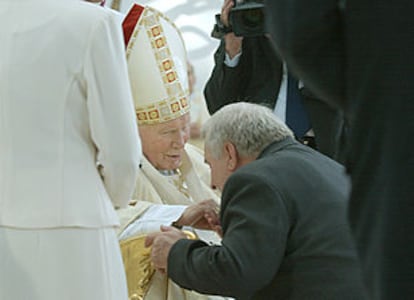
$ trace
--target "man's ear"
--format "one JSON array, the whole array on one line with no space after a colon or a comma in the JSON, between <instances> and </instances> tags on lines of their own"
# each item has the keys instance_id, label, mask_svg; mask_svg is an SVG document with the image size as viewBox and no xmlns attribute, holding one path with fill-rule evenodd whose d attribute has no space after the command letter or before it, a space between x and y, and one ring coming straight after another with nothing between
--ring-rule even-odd
<instances>
[{"instance_id":1,"label":"man's ear","mask_svg":"<svg viewBox=\"0 0 414 300\"><path fill-rule=\"evenodd\" d=\"M224 146L224 151L227 158L227 166L228 170L232 172L236 170L238 168L239 160L239 156L238 154L237 149L233 143L227 142Z\"/></svg>"}]
</instances>

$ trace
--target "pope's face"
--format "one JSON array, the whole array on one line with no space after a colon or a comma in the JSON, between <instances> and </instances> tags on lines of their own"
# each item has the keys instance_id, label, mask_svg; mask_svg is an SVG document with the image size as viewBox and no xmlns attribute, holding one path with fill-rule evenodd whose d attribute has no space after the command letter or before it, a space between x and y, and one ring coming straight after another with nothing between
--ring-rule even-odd
<instances>
[{"instance_id":1,"label":"pope's face","mask_svg":"<svg viewBox=\"0 0 414 300\"><path fill-rule=\"evenodd\" d=\"M189 138L189 129L190 119L189 112L179 118L164 123L152 125L140 125L139 129L144 155L157 170L173 170L178 168L181 163L184 151L184 147Z\"/></svg>"}]
</instances>

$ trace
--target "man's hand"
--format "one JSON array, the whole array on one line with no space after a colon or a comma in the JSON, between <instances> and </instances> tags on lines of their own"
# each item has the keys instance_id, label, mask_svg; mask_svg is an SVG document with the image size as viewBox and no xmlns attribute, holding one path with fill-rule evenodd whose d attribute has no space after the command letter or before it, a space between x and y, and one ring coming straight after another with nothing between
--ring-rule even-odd
<instances>
[{"instance_id":1,"label":"man's hand","mask_svg":"<svg viewBox=\"0 0 414 300\"><path fill-rule=\"evenodd\" d=\"M168 260L168 256L171 248L178 240L182 239L186 239L187 237L183 232L173 227L165 226L161 225L161 232L157 232L153 233L147 235L145 242L145 246L148 247L152 246L151 255L151 259L154 266L157 270L164 274L167 272Z\"/></svg>"},{"instance_id":2,"label":"man's hand","mask_svg":"<svg viewBox=\"0 0 414 300\"><path fill-rule=\"evenodd\" d=\"M233 32L229 32L231 33L227 33L224 37L225 43L225 49L230 58L232 58L237 55L241 51L242 41L243 37L236 37ZM225 0L221 10L220 19L223 25L227 27L231 26L230 25L229 22L229 15L230 11L234 6L234 1L232 0Z\"/></svg>"},{"instance_id":3,"label":"man's hand","mask_svg":"<svg viewBox=\"0 0 414 300\"><path fill-rule=\"evenodd\" d=\"M211 227L211 223L215 225L220 224L218 213L219 211L219 206L214 200L210 199L188 206L180 217L175 223L180 226L189 226L200 229L215 230Z\"/></svg>"},{"instance_id":4,"label":"man's hand","mask_svg":"<svg viewBox=\"0 0 414 300\"><path fill-rule=\"evenodd\" d=\"M232 0L225 0L222 7L221 11L220 18L221 21L224 26L229 27L229 15L230 11L234 6L234 1Z\"/></svg>"},{"instance_id":5,"label":"man's hand","mask_svg":"<svg viewBox=\"0 0 414 300\"><path fill-rule=\"evenodd\" d=\"M208 222L210 230L212 230L216 232L218 236L223 237L222 227L221 226L220 221L217 215L218 214L214 214L206 213L204 217L207 222Z\"/></svg>"}]
</instances>

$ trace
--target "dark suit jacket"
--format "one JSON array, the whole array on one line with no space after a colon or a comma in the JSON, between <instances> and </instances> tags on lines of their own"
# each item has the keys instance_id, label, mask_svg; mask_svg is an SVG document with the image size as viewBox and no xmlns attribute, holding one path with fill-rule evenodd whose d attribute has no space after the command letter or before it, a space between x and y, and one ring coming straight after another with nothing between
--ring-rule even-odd
<instances>
[{"instance_id":1,"label":"dark suit jacket","mask_svg":"<svg viewBox=\"0 0 414 300\"><path fill-rule=\"evenodd\" d=\"M228 67L224 64L225 56L225 46L224 41L222 41L214 56L215 62L215 66L209 79L205 87L204 93L208 109L211 115L226 104L243 101L257 103L265 103L269 108L274 108L277 97L282 76L282 62L273 49L267 38L263 37L257 37L253 38L244 38L242 45L242 54L238 65L233 68Z\"/></svg>"},{"instance_id":2,"label":"dark suit jacket","mask_svg":"<svg viewBox=\"0 0 414 300\"><path fill-rule=\"evenodd\" d=\"M282 76L282 62L267 37L251 37L243 39L242 48L242 54L238 65L234 68L228 67L224 64L225 54L225 46L223 40L215 54L215 67L205 87L204 94L209 112L212 114L226 104L242 101L264 104L273 109L277 98ZM315 134L317 149L321 152L343 163L344 141L346 136L344 118L342 113L316 98L305 88L302 92L303 102Z\"/></svg>"},{"instance_id":3,"label":"dark suit jacket","mask_svg":"<svg viewBox=\"0 0 414 300\"><path fill-rule=\"evenodd\" d=\"M347 0L345 11L338 9L345 1L331 0L311 1L301 0L293 1L266 1L266 8L268 24L279 51L291 70L303 80L305 85L325 101L342 108L348 115L350 130L348 141L349 148L346 166L351 175L353 188L350 204L350 219L361 257L366 282L372 299L414 299L414 141L414 66L412 62L414 50L414 0L387 1Z\"/></svg>"},{"instance_id":4,"label":"dark suit jacket","mask_svg":"<svg viewBox=\"0 0 414 300\"><path fill-rule=\"evenodd\" d=\"M269 145L257 159L239 169L229 177L223 190L221 206L221 221L223 232L222 246L209 246L201 241L181 240L174 244L168 257L168 275L182 287L203 293L224 295L242 299L290 299L335 300L364 299L362 285L354 247L346 217L346 210L349 185L342 166L316 151L295 141L291 137Z\"/></svg>"}]
</instances>

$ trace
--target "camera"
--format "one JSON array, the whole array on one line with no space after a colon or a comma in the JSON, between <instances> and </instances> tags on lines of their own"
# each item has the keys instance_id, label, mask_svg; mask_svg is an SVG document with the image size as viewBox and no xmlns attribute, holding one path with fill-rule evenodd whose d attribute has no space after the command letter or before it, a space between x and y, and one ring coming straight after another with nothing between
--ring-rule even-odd
<instances>
[{"instance_id":1,"label":"camera","mask_svg":"<svg viewBox=\"0 0 414 300\"><path fill-rule=\"evenodd\" d=\"M241 1L235 0L235 6L231 10L229 14L229 26L224 26L220 19L220 14L216 15L216 23L212 33L212 37L221 39L226 33L233 32L237 36L249 37L262 35L266 33L265 29L264 6L263 1L248 1L250 0Z\"/></svg>"}]
</instances>

